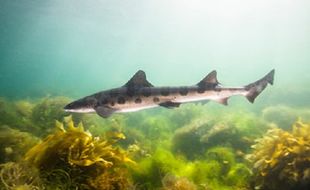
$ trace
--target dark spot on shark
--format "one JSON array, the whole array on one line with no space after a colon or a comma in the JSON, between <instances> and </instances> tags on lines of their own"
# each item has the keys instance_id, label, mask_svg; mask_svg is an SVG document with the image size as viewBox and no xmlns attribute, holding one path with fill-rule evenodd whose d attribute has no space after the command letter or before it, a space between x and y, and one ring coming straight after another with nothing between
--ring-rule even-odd
<instances>
[{"instance_id":1,"label":"dark spot on shark","mask_svg":"<svg viewBox=\"0 0 310 190\"><path fill-rule=\"evenodd\" d=\"M136 104L140 104L142 102L141 98L136 98L135 101Z\"/></svg>"},{"instance_id":2,"label":"dark spot on shark","mask_svg":"<svg viewBox=\"0 0 310 190\"><path fill-rule=\"evenodd\" d=\"M124 104L126 101L124 97L118 97L117 102L119 104Z\"/></svg>"},{"instance_id":3,"label":"dark spot on shark","mask_svg":"<svg viewBox=\"0 0 310 190\"><path fill-rule=\"evenodd\" d=\"M143 96L147 97L151 96L151 89L143 89L142 94Z\"/></svg>"},{"instance_id":4,"label":"dark spot on shark","mask_svg":"<svg viewBox=\"0 0 310 190\"><path fill-rule=\"evenodd\" d=\"M220 88L214 88L214 91L219 92L221 92L222 89Z\"/></svg>"},{"instance_id":5,"label":"dark spot on shark","mask_svg":"<svg viewBox=\"0 0 310 190\"><path fill-rule=\"evenodd\" d=\"M156 102L154 103L159 102L159 98L158 97L154 97L153 100L153 102Z\"/></svg>"},{"instance_id":6,"label":"dark spot on shark","mask_svg":"<svg viewBox=\"0 0 310 190\"><path fill-rule=\"evenodd\" d=\"M164 96L168 96L170 93L169 88L164 88L160 90L161 95Z\"/></svg>"},{"instance_id":7,"label":"dark spot on shark","mask_svg":"<svg viewBox=\"0 0 310 190\"><path fill-rule=\"evenodd\" d=\"M206 90L207 89L203 87L199 87L197 90L198 93L204 93Z\"/></svg>"},{"instance_id":8,"label":"dark spot on shark","mask_svg":"<svg viewBox=\"0 0 310 190\"><path fill-rule=\"evenodd\" d=\"M102 105L108 104L108 99L107 98L103 98L101 102Z\"/></svg>"},{"instance_id":9,"label":"dark spot on shark","mask_svg":"<svg viewBox=\"0 0 310 190\"><path fill-rule=\"evenodd\" d=\"M112 100L110 103L111 106L114 106L115 104L114 100L113 102Z\"/></svg>"},{"instance_id":10,"label":"dark spot on shark","mask_svg":"<svg viewBox=\"0 0 310 190\"><path fill-rule=\"evenodd\" d=\"M188 89L185 87L181 87L179 91L180 95L185 96L188 94Z\"/></svg>"}]
</instances>

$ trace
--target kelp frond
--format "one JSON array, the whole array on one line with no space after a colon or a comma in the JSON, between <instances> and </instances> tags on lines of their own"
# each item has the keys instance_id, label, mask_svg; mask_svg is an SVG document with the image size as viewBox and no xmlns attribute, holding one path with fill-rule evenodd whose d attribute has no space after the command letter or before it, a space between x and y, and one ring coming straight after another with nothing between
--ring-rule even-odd
<instances>
[{"instance_id":1,"label":"kelp frond","mask_svg":"<svg viewBox=\"0 0 310 190\"><path fill-rule=\"evenodd\" d=\"M253 146L254 152L248 156L248 159L253 162L253 168L257 171L256 180L260 182L259 186L267 186L273 190L273 186L278 188L281 187L284 189L295 187L302 183L310 186L310 175L308 174L310 169L310 124L303 123L300 119L294 124L293 124L291 133L278 128L270 129L264 137L256 140L257 143Z\"/></svg>"},{"instance_id":2,"label":"kelp frond","mask_svg":"<svg viewBox=\"0 0 310 190\"><path fill-rule=\"evenodd\" d=\"M64 118L64 124L56 120L56 132L46 137L42 142L35 146L26 153L25 160L30 162L39 167L49 167L55 163L55 158L63 159L67 162L72 165L84 166L90 166L96 164L100 165L106 168L111 167L114 163L119 162L133 162L128 158L124 152L113 146L111 141L102 139L98 137L93 137L89 132L85 131L82 123L75 127L71 116L69 116Z\"/></svg>"}]
</instances>

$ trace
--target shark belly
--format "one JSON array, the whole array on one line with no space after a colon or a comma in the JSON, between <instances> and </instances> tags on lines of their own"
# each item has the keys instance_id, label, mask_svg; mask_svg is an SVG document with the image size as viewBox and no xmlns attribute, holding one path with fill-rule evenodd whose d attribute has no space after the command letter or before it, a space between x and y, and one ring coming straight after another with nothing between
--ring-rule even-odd
<instances>
[{"instance_id":1,"label":"shark belly","mask_svg":"<svg viewBox=\"0 0 310 190\"><path fill-rule=\"evenodd\" d=\"M116 109L115 113L123 113L130 112L134 112L146 109L155 108L153 107L158 107L158 105L156 104L151 104L147 105L135 106L130 106Z\"/></svg>"},{"instance_id":2,"label":"shark belly","mask_svg":"<svg viewBox=\"0 0 310 190\"><path fill-rule=\"evenodd\" d=\"M173 99L173 102L184 103L201 101L212 100L217 102L227 104L225 103L228 98L235 95L240 95L245 96L248 92L242 87L238 88L219 88L211 90L207 90L199 93L197 89L191 92L186 96L178 96Z\"/></svg>"}]
</instances>

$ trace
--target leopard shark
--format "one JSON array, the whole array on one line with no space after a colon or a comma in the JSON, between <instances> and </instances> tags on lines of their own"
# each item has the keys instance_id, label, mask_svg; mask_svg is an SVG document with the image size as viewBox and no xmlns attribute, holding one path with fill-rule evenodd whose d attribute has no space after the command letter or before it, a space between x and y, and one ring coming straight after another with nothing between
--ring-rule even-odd
<instances>
[{"instance_id":1,"label":"leopard shark","mask_svg":"<svg viewBox=\"0 0 310 190\"><path fill-rule=\"evenodd\" d=\"M183 103L201 101L212 100L224 105L228 105L228 98L237 95L245 96L249 102L253 103L257 96L265 89L268 84L273 84L275 70L273 69L266 75L257 81L241 87L224 87L217 81L217 72L214 70L211 72L197 84L190 86L184 86L174 87L170 86L162 87L155 87L147 80L145 72L141 70L137 71L129 81L124 85L120 87L99 92L82 98L68 104L63 108L66 112L89 113L96 113L103 118L107 118L114 113L131 112L142 110L159 106L167 108L177 108Z\"/></svg>"}]
</instances>

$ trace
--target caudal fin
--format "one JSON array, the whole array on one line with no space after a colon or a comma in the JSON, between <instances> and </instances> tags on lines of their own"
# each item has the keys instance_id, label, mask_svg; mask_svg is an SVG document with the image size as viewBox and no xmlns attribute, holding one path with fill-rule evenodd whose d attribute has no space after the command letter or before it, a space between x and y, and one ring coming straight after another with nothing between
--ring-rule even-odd
<instances>
[{"instance_id":1,"label":"caudal fin","mask_svg":"<svg viewBox=\"0 0 310 190\"><path fill-rule=\"evenodd\" d=\"M268 83L272 85L273 85L274 77L275 70L273 69L265 76L259 80L246 86L245 85L245 89L249 92L246 94L246 98L252 103L254 102L256 97L265 89L268 84Z\"/></svg>"}]
</instances>

